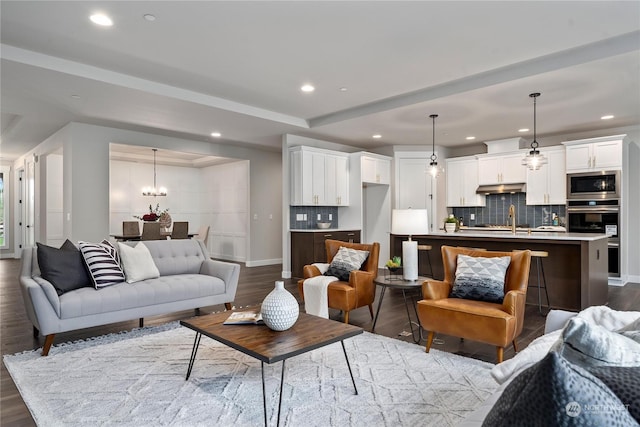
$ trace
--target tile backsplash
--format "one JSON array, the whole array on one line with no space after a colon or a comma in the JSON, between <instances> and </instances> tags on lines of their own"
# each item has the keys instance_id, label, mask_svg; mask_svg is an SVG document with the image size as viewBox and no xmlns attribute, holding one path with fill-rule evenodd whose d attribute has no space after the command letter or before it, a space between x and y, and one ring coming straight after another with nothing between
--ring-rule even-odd
<instances>
[{"instance_id":1,"label":"tile backsplash","mask_svg":"<svg viewBox=\"0 0 640 427\"><path fill-rule=\"evenodd\" d=\"M515 194L495 194L486 196L486 207L452 208L452 213L458 218L462 217L464 225L471 226L486 224L502 224L507 225L509 222L508 211L511 204L515 205L516 211L516 221L518 225L526 225L533 228L543 225L552 225L552 213L558 214L560 225L565 225L566 221L566 205L526 205L526 193L517 193ZM471 221L471 214L475 214L475 219Z\"/></svg>"},{"instance_id":2,"label":"tile backsplash","mask_svg":"<svg viewBox=\"0 0 640 427\"><path fill-rule=\"evenodd\" d=\"M325 222L332 222L331 228L338 228L338 207L320 206L290 206L290 229L301 229L305 230L310 229L317 229L318 215L320 215L320 221ZM306 220L297 220L297 215L306 215ZM328 219L330 214L333 219Z\"/></svg>"}]
</instances>

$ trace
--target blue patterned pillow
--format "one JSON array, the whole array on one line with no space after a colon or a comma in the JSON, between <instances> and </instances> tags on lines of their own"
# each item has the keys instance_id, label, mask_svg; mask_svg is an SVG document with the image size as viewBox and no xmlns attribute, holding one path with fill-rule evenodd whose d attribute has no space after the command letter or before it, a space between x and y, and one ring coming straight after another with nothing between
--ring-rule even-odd
<instances>
[{"instance_id":1,"label":"blue patterned pillow","mask_svg":"<svg viewBox=\"0 0 640 427\"><path fill-rule=\"evenodd\" d=\"M627 405L620 400L603 382L585 370L567 361L555 352L550 352L543 360L519 374L504 390L501 396L487 415L482 425L489 427L522 425L545 426L631 426L638 425L627 409Z\"/></svg>"},{"instance_id":2,"label":"blue patterned pillow","mask_svg":"<svg viewBox=\"0 0 640 427\"><path fill-rule=\"evenodd\" d=\"M79 247L96 289L99 289L106 286L125 281L125 276L120 264L119 256L115 247L108 240L104 240L98 244L79 241Z\"/></svg>"},{"instance_id":3,"label":"blue patterned pillow","mask_svg":"<svg viewBox=\"0 0 640 427\"><path fill-rule=\"evenodd\" d=\"M506 272L512 258L508 256L502 257L473 257L461 254L457 256L457 266L455 274L455 280L450 295L451 298L456 298L476 300L497 303L502 303L504 298L504 285Z\"/></svg>"},{"instance_id":4,"label":"blue patterned pillow","mask_svg":"<svg viewBox=\"0 0 640 427\"><path fill-rule=\"evenodd\" d=\"M337 277L340 281L349 281L350 271L360 269L362 265L369 255L368 251L357 250L344 247L340 247L333 259L327 271L324 275Z\"/></svg>"}]
</instances>

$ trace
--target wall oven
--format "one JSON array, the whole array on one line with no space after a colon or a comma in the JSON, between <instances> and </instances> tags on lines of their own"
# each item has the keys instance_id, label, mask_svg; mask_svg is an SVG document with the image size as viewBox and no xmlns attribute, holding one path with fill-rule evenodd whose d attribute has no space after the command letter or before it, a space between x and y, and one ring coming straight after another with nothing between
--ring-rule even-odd
<instances>
[{"instance_id":1,"label":"wall oven","mask_svg":"<svg viewBox=\"0 0 640 427\"><path fill-rule=\"evenodd\" d=\"M620 225L620 212L618 199L609 199L607 200L597 199L595 200L572 200L568 201L567 212L567 226L569 232L580 233L600 233L605 234L609 237L608 242L608 251L609 277L620 277L620 238L621 234Z\"/></svg>"},{"instance_id":2,"label":"wall oven","mask_svg":"<svg viewBox=\"0 0 640 427\"><path fill-rule=\"evenodd\" d=\"M620 199L620 171L601 171L599 172L592 172L573 174L567 174L567 200L584 200L609 199Z\"/></svg>"}]
</instances>

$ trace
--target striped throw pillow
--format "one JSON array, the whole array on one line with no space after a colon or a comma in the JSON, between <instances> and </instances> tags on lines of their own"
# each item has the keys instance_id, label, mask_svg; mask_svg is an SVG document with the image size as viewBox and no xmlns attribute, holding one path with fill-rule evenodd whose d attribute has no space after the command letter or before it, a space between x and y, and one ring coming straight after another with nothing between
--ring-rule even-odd
<instances>
[{"instance_id":1,"label":"striped throw pillow","mask_svg":"<svg viewBox=\"0 0 640 427\"><path fill-rule=\"evenodd\" d=\"M84 260L96 289L125 281L125 276L120 263L120 259L116 249L108 240L104 240L100 243L91 243L80 241L78 245L83 256Z\"/></svg>"}]
</instances>

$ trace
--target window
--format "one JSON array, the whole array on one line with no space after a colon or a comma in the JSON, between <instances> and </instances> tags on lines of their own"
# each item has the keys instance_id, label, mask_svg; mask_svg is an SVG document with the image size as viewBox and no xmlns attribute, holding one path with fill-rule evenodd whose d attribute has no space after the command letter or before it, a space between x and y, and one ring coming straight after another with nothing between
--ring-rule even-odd
<instances>
[{"instance_id":1,"label":"window","mask_svg":"<svg viewBox=\"0 0 640 427\"><path fill-rule=\"evenodd\" d=\"M5 221L8 217L9 201L9 194L10 190L8 184L10 167L6 166L0 166L0 249L4 249L8 248L8 226Z\"/></svg>"}]
</instances>

